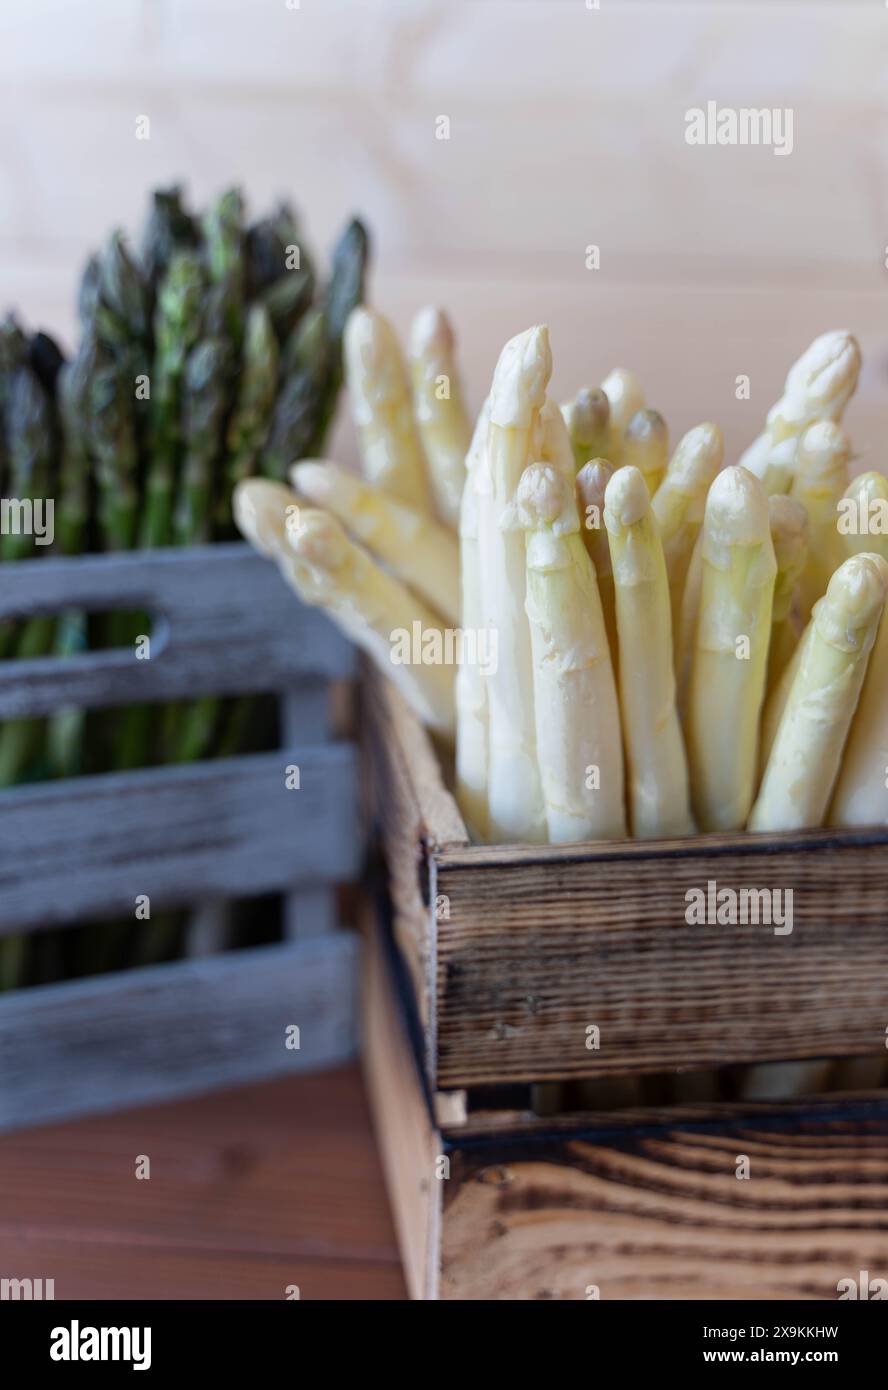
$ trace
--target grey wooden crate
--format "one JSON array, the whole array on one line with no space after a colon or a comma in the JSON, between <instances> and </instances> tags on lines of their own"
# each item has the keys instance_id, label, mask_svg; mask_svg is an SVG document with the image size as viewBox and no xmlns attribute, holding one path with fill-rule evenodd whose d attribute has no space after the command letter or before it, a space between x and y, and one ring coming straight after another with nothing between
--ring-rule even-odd
<instances>
[{"instance_id":1,"label":"grey wooden crate","mask_svg":"<svg viewBox=\"0 0 888 1390\"><path fill-rule=\"evenodd\" d=\"M195 959L0 995L0 1129L151 1101L344 1060L353 1053L356 949L352 935L335 929L334 885L357 876L361 854L355 746L328 741L328 682L353 675L353 651L321 614L300 606L272 566L239 544L173 551L23 562L3 567L0 619L62 610L139 609L152 615L150 661L123 650L0 663L0 719L40 716L71 705L94 708L216 695L276 693L282 702L283 747L276 752L20 787L0 792L0 936L70 924L91 917L132 915L134 933L146 926L135 917L136 898L148 894L152 909L194 907L190 944ZM214 955L224 945L225 903L232 898L277 892L285 894L286 941L281 945ZM285 1048L284 1024L299 1027L299 1049ZM287 790L285 773L299 767L299 790Z\"/></svg>"}]
</instances>

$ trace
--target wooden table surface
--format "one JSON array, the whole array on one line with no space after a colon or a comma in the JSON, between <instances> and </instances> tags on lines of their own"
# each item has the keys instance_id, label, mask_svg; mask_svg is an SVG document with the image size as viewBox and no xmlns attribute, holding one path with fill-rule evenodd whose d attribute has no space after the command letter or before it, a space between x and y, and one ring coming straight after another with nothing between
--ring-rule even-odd
<instances>
[{"instance_id":1,"label":"wooden table surface","mask_svg":"<svg viewBox=\"0 0 888 1390\"><path fill-rule=\"evenodd\" d=\"M283 1299L290 1285L298 1285L301 1299L388 1300L407 1296L359 1067L355 1064L314 1076L247 1087L203 1098L20 1132L0 1138L0 1272L5 1277L54 1278L56 1299ZM150 1179L135 1177L139 1155L150 1158Z\"/></svg>"}]
</instances>

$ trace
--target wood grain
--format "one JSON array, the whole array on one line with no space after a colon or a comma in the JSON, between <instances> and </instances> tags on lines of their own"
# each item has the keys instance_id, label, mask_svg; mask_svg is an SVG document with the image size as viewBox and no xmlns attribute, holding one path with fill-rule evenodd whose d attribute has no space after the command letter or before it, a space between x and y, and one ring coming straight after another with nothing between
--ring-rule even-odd
<instances>
[{"instance_id":1,"label":"wood grain","mask_svg":"<svg viewBox=\"0 0 888 1390\"><path fill-rule=\"evenodd\" d=\"M836 1299L838 1280L888 1268L888 1102L884 1100L819 1117L791 1108L780 1117L749 1119L735 1108L734 1118L694 1124L664 1123L607 1135L582 1132L533 1139L504 1135L479 1145L453 1146L443 1221L441 1298L465 1300L587 1299L594 1284L601 1299ZM750 1158L749 1180L736 1177L738 1156Z\"/></svg>"},{"instance_id":2,"label":"wood grain","mask_svg":"<svg viewBox=\"0 0 888 1390\"><path fill-rule=\"evenodd\" d=\"M440 764L431 763L412 712L381 695L377 681L369 713L379 809L389 857L396 937L410 969L425 1027L425 1063L431 1087L449 1090L491 1084L705 1068L735 1062L874 1055L884 1047L888 968L888 831L883 827L849 831L811 831L772 836L714 835L667 841L598 842L565 846L477 846L453 844L453 815ZM685 916L689 889L706 890L711 881L719 888L776 890L793 895L792 932L782 936L766 925L688 925ZM600 1048L587 1049L587 1028L600 1029Z\"/></svg>"},{"instance_id":3,"label":"wood grain","mask_svg":"<svg viewBox=\"0 0 888 1390\"><path fill-rule=\"evenodd\" d=\"M437 888L449 900L449 918L437 925L437 1081L443 1088L519 1080L700 1068L732 1062L873 1054L884 1044L888 951L885 834L880 832L831 842L821 834L783 846L739 837L710 844L708 837L675 846L579 847L563 857L509 851L509 862L477 862L470 853L437 856ZM686 891L714 881L721 887L793 890L793 933L781 937L763 925L690 926L685 922ZM588 1026L601 1029L599 1050L586 1048Z\"/></svg>"},{"instance_id":4,"label":"wood grain","mask_svg":"<svg viewBox=\"0 0 888 1390\"><path fill-rule=\"evenodd\" d=\"M208 1091L253 1080L337 1064L352 1056L355 1044L356 938L344 930L295 944L259 948L12 993L0 998L0 1130ZM299 1029L299 1050L286 1047L286 1027L295 1024Z\"/></svg>"},{"instance_id":5,"label":"wood grain","mask_svg":"<svg viewBox=\"0 0 888 1390\"><path fill-rule=\"evenodd\" d=\"M345 880L356 875L362 855L356 801L356 751L350 744L330 744L213 761L25 786L0 792L0 935L22 926L41 929L95 915L130 916L137 931L136 898L148 894L154 911L157 907L277 891L292 886ZM293 763L300 768L300 789L287 790L284 770Z\"/></svg>"},{"instance_id":6,"label":"wood grain","mask_svg":"<svg viewBox=\"0 0 888 1390\"><path fill-rule=\"evenodd\" d=\"M353 672L353 649L322 613L297 602L274 565L241 543L169 550L25 561L4 566L0 618L72 609L144 611L152 616L145 629L152 638L150 659L137 659L134 650L116 649L83 653L72 657L0 661L0 720L46 714L65 706L100 707L201 696L284 691L306 676L341 678Z\"/></svg>"},{"instance_id":7,"label":"wood grain","mask_svg":"<svg viewBox=\"0 0 888 1390\"><path fill-rule=\"evenodd\" d=\"M379 1162L357 1063L318 1073L270 1081L182 1101L27 1129L0 1137L0 1240L4 1271L44 1271L56 1280L57 1299L282 1298L286 1283L299 1283L303 1298L405 1298L404 1284ZM135 1155L147 1153L151 1161L150 1181L135 1181Z\"/></svg>"},{"instance_id":8,"label":"wood grain","mask_svg":"<svg viewBox=\"0 0 888 1390\"><path fill-rule=\"evenodd\" d=\"M362 1018L363 1064L410 1297L416 1300L436 1300L438 1293L442 1183L436 1173L436 1159L442 1152L441 1138L432 1120L428 1102L387 959L380 927L369 906L363 916L364 964L362 979Z\"/></svg>"}]
</instances>

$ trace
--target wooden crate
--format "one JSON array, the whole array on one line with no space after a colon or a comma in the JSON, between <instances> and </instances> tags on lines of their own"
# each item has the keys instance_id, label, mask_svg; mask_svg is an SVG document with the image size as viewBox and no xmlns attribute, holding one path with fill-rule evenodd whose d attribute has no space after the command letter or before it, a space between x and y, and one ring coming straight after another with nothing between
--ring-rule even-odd
<instances>
[{"instance_id":1,"label":"wooden crate","mask_svg":"<svg viewBox=\"0 0 888 1390\"><path fill-rule=\"evenodd\" d=\"M25 786L0 792L0 936L73 924L94 917L132 917L134 933L147 925L135 919L136 898L149 894L152 914L167 907L196 906L189 941L194 959L0 995L0 1130L84 1112L134 1105L341 1061L353 1053L357 953L353 934L336 929L335 884L355 878L361 863L356 750L350 743L329 741L330 685L353 674L351 648L318 612L298 606L274 568L240 544L186 550L30 561L4 567L0 616L116 608L152 614L152 659L140 662L123 649L0 663L0 719L46 715L66 706L98 707L199 697L274 693L281 699L285 745L275 752ZM285 942L221 955L225 904L230 898L285 894ZM299 790L286 789L285 768L299 767ZM299 1048L285 1047L287 1025L299 1028Z\"/></svg>"},{"instance_id":2,"label":"wooden crate","mask_svg":"<svg viewBox=\"0 0 888 1390\"><path fill-rule=\"evenodd\" d=\"M389 683L367 675L368 768L388 867L391 929L370 928L363 1025L368 1080L412 1295L424 1298L575 1298L600 1297L679 1298L836 1298L838 1280L868 1269L888 1273L888 1092L880 1090L769 1104L743 1101L668 1106L651 1102L658 1075L805 1058L874 1056L884 1049L888 1008L888 837L883 830L773 837L709 836L684 841L600 843L565 847L472 847L445 783L433 745ZM778 938L760 927L690 927L684 922L685 890L713 879L730 886L793 888L793 934ZM638 1099L623 1109L534 1114L540 1083L599 1083L606 1077L631 1078ZM590 1024L601 1029L598 1049L585 1046ZM736 1176L743 1155L750 1160L750 1179Z\"/></svg>"}]
</instances>

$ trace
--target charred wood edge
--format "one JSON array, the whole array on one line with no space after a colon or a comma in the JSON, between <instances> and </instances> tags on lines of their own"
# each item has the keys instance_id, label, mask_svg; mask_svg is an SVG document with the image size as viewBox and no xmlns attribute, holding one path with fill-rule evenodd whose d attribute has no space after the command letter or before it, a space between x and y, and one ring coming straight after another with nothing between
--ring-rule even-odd
<instances>
[{"instance_id":1,"label":"charred wood edge","mask_svg":"<svg viewBox=\"0 0 888 1390\"><path fill-rule=\"evenodd\" d=\"M442 1155L456 1156L472 1169L552 1152L566 1154L574 1140L618 1148L663 1135L741 1135L745 1130L779 1133L791 1127L796 1134L811 1125L819 1133L832 1124L868 1124L874 1134L888 1137L888 1092L865 1093L779 1102L734 1101L639 1108L599 1113L577 1111L544 1117L505 1111L500 1125L496 1111L470 1112L465 1126L439 1127ZM383 952L400 1007L402 1025L431 1122L435 1124L432 1094L422 1061L422 1032L408 973L392 933L392 912L382 858L375 856L368 892L379 924ZM515 1086L483 1088L489 1098L499 1091L514 1095Z\"/></svg>"}]
</instances>

